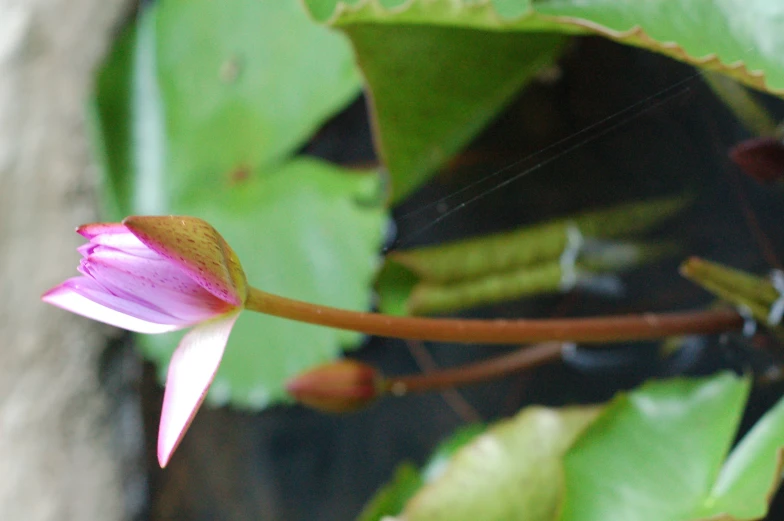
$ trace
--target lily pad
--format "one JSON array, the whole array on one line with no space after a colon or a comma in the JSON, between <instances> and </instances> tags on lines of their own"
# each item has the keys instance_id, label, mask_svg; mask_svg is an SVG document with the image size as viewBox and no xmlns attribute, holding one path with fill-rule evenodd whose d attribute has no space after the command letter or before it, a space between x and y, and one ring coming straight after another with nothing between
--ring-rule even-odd
<instances>
[{"instance_id":1,"label":"lily pad","mask_svg":"<svg viewBox=\"0 0 784 521\"><path fill-rule=\"evenodd\" d=\"M747 85L780 96L784 95L784 3L774 0L456 0L304 0L312 16L324 24L342 29L351 39L371 92L378 152L391 173L394 200L399 200L426 180L488 122L537 69L552 60L563 42L551 33L600 35L622 43L648 49L700 67L729 75Z\"/></svg>"},{"instance_id":2,"label":"lily pad","mask_svg":"<svg viewBox=\"0 0 784 521\"><path fill-rule=\"evenodd\" d=\"M348 43L342 35L312 23L297 0L260 1L254 0L163 0L155 6L155 71L165 117L165 140L164 147L167 190L173 198L186 197L192 187L220 186L223 176L239 168L264 168L284 159L306 142L325 120L345 107L360 92L360 79Z\"/></svg>"},{"instance_id":3,"label":"lily pad","mask_svg":"<svg viewBox=\"0 0 784 521\"><path fill-rule=\"evenodd\" d=\"M561 498L563 474L561 459L564 452L601 411L599 407L579 407L560 409L528 407L512 419L500 422L457 451L439 478L423 487L408 503L398 519L409 521L425 520L430 521L506 521L511 519L552 520Z\"/></svg>"},{"instance_id":4,"label":"lily pad","mask_svg":"<svg viewBox=\"0 0 784 521\"><path fill-rule=\"evenodd\" d=\"M215 226L239 256L250 283L268 292L348 309L367 309L370 305L370 283L377 270L386 212L381 203L381 182L373 172L349 172L321 161L302 159L288 163L279 169L224 188L219 192L206 192L175 208L176 212L200 217ZM261 408L286 398L284 384L288 379L310 367L337 358L341 349L358 343L359 335L245 311L231 333L222 363L208 397L212 403ZM162 378L170 356L182 334L175 333L139 337L145 355L157 362Z\"/></svg>"},{"instance_id":5,"label":"lily pad","mask_svg":"<svg viewBox=\"0 0 784 521\"><path fill-rule=\"evenodd\" d=\"M777 0L557 0L359 0L345 2L330 0L305 0L312 14L326 24L347 28L368 24L425 24L502 31L548 31L578 34L596 34L627 44L659 52L688 63L727 74L750 86L784 96L784 4Z\"/></svg>"},{"instance_id":6,"label":"lily pad","mask_svg":"<svg viewBox=\"0 0 784 521\"><path fill-rule=\"evenodd\" d=\"M784 399L780 399L776 406L763 416L732 452L723 467L710 492L694 517L699 519L716 517L723 514L739 520L762 518L766 515L771 498L782 482L782 465L784 461Z\"/></svg>"},{"instance_id":7,"label":"lily pad","mask_svg":"<svg viewBox=\"0 0 784 521\"><path fill-rule=\"evenodd\" d=\"M420 472L414 464L407 462L399 465L390 481L382 487L366 505L356 521L382 521L389 518L387 516L398 514L404 506L406 501L411 498L422 485L423 480Z\"/></svg>"},{"instance_id":8,"label":"lily pad","mask_svg":"<svg viewBox=\"0 0 784 521\"><path fill-rule=\"evenodd\" d=\"M380 521L389 516L397 515L402 511L407 501L426 483L439 478L451 460L454 453L480 435L486 428L485 424L475 423L460 428L437 447L421 472L415 465L409 462L404 462L398 466L392 479L379 490L367 504L357 519L359 521Z\"/></svg>"},{"instance_id":9,"label":"lily pad","mask_svg":"<svg viewBox=\"0 0 784 521\"><path fill-rule=\"evenodd\" d=\"M639 390L616 398L597 421L592 424L565 455L566 494L561 520L604 520L674 521L715 518L738 520L757 519L764 516L771 493L780 481L780 450L784 443L784 406L778 405L749 433L725 462L741 418L749 388L749 380L728 374L722 374L708 379L694 380L681 379L646 384Z\"/></svg>"},{"instance_id":10,"label":"lily pad","mask_svg":"<svg viewBox=\"0 0 784 521\"><path fill-rule=\"evenodd\" d=\"M357 58L366 79L372 100L371 109L377 151L390 173L393 200L399 200L419 186L482 129L541 68L551 62L562 46L564 39L556 35L528 35L437 27L360 24L344 27L356 50Z\"/></svg>"},{"instance_id":11,"label":"lily pad","mask_svg":"<svg viewBox=\"0 0 784 521\"><path fill-rule=\"evenodd\" d=\"M411 498L396 519L400 521L456 521L525 519L679 521L719 519L730 521L743 521L764 518L773 494L781 483L784 460L784 398L762 418L727 456L739 425L750 386L749 379L725 373L707 378L651 382L634 391L618 395L608 406L555 409L528 407L512 419L495 424L436 466L442 469Z\"/></svg>"},{"instance_id":12,"label":"lily pad","mask_svg":"<svg viewBox=\"0 0 784 521\"><path fill-rule=\"evenodd\" d=\"M344 108L359 92L362 84L345 36L312 23L297 0L258 2L251 0L231 0L216 3L210 0L163 0L144 11L137 24L120 37L98 75L95 97L90 104L93 142L106 190L104 204L115 219L132 212L162 213L194 191L220 186L231 176L240 176L282 163L330 117Z\"/></svg>"}]
</instances>

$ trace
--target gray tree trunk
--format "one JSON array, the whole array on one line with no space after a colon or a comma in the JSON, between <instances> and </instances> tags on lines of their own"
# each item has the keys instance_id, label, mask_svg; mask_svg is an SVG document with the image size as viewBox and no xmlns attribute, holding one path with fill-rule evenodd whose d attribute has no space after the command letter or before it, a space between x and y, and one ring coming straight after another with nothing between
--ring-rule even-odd
<instances>
[{"instance_id":1,"label":"gray tree trunk","mask_svg":"<svg viewBox=\"0 0 784 521\"><path fill-rule=\"evenodd\" d=\"M0 519L9 521L78 520L99 521L129 519L127 466L127 448L117 443L117 420L125 413L117 413L113 396L99 379L99 361L109 330L39 302L41 292L75 274L77 237L72 231L77 224L95 219L89 154L85 134L84 107L94 68L107 50L116 24L127 7L127 0L0 0L0 339ZM130 437L141 439L138 431Z\"/></svg>"}]
</instances>

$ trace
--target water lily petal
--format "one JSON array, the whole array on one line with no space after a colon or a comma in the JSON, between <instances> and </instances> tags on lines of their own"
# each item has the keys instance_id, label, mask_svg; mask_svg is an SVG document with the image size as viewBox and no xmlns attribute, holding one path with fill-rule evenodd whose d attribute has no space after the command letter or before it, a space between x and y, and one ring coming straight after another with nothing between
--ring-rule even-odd
<instances>
[{"instance_id":1,"label":"water lily petal","mask_svg":"<svg viewBox=\"0 0 784 521\"><path fill-rule=\"evenodd\" d=\"M154 261L126 255L121 252L112 252L112 256L95 254L83 260L78 270L93 278L112 293L155 309L164 310L168 314L187 322L195 323L226 313L232 306L219 299L190 279L186 275L166 261ZM129 257L135 261L118 261L117 256Z\"/></svg>"},{"instance_id":2,"label":"water lily petal","mask_svg":"<svg viewBox=\"0 0 784 521\"><path fill-rule=\"evenodd\" d=\"M77 277L66 281L43 295L42 300L46 302L80 315L121 328L142 333L162 333L176 330L189 326L179 321L175 321L172 317L133 304L118 298L108 293L93 281L84 277Z\"/></svg>"},{"instance_id":3,"label":"water lily petal","mask_svg":"<svg viewBox=\"0 0 784 521\"><path fill-rule=\"evenodd\" d=\"M212 226L201 219L183 216L158 217L154 216L134 216L124 219L123 224L146 245L164 257L178 264L190 277L215 296L235 306L241 306L247 297L247 287L243 270L235 253Z\"/></svg>"},{"instance_id":4,"label":"water lily petal","mask_svg":"<svg viewBox=\"0 0 784 521\"><path fill-rule=\"evenodd\" d=\"M203 400L216 373L232 328L240 313L236 311L198 325L183 338L173 355L169 366L159 429L157 452L159 463L162 468L166 466L172 454L179 444Z\"/></svg>"},{"instance_id":5,"label":"water lily petal","mask_svg":"<svg viewBox=\"0 0 784 521\"><path fill-rule=\"evenodd\" d=\"M125 252L137 256L153 259L161 259L162 257L143 243L121 223L95 223L77 228L77 232L90 240L88 244L83 245L77 249L85 257L91 254L97 249L104 247Z\"/></svg>"},{"instance_id":6,"label":"water lily petal","mask_svg":"<svg viewBox=\"0 0 784 521\"><path fill-rule=\"evenodd\" d=\"M128 273L132 273L149 280L157 286L170 288L184 294L201 295L207 296L211 299L219 300L195 281L177 265L166 259L160 258L154 259L144 258L113 249L97 249L80 263L80 270L85 269L91 272L91 266L101 265L110 266Z\"/></svg>"},{"instance_id":7,"label":"water lily petal","mask_svg":"<svg viewBox=\"0 0 784 521\"><path fill-rule=\"evenodd\" d=\"M80 226L76 229L77 233L90 240L99 235L111 235L128 233L128 231L122 223L92 223Z\"/></svg>"}]
</instances>

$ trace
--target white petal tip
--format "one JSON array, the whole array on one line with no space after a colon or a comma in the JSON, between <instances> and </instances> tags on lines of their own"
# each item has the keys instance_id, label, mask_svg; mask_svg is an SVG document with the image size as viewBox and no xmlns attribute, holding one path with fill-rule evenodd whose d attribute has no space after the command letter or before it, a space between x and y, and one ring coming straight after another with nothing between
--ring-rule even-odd
<instances>
[{"instance_id":1,"label":"white petal tip","mask_svg":"<svg viewBox=\"0 0 784 521\"><path fill-rule=\"evenodd\" d=\"M180 443L202 403L218 369L230 332L239 314L238 310L197 326L184 337L172 357L168 371L160 422L157 449L158 461L162 468L167 465L173 453Z\"/></svg>"}]
</instances>

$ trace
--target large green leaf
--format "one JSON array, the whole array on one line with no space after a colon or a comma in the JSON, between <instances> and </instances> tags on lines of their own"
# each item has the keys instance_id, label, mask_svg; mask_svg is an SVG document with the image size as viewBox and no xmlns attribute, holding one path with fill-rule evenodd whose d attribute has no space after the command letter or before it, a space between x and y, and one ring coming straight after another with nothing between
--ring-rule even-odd
<instances>
[{"instance_id":1,"label":"large green leaf","mask_svg":"<svg viewBox=\"0 0 784 521\"><path fill-rule=\"evenodd\" d=\"M437 446L421 473L416 466L408 462L399 465L392 479L380 489L376 493L365 506L356 521L381 521L391 516L398 515L403 509L407 501L426 483L439 478L448 466L455 452L473 440L485 431L486 425L479 423L475 423L460 428Z\"/></svg>"},{"instance_id":2,"label":"large green leaf","mask_svg":"<svg viewBox=\"0 0 784 521\"><path fill-rule=\"evenodd\" d=\"M390 482L384 485L365 506L356 521L384 521L388 516L398 514L403 508L405 504L416 492L422 486L423 480L420 472L414 464L406 462L398 466Z\"/></svg>"},{"instance_id":3,"label":"large green leaf","mask_svg":"<svg viewBox=\"0 0 784 521\"><path fill-rule=\"evenodd\" d=\"M399 200L421 184L490 121L521 87L544 65L550 62L561 46L564 38L554 35L533 36L451 28L361 24L345 28L352 42L369 88L372 101L371 109L378 152L390 172L393 198Z\"/></svg>"},{"instance_id":4,"label":"large green leaf","mask_svg":"<svg viewBox=\"0 0 784 521\"><path fill-rule=\"evenodd\" d=\"M694 517L709 518L727 514L736 519L758 519L764 517L773 494L781 483L784 445L784 399L782 399L752 429L732 452L722 469L712 488Z\"/></svg>"},{"instance_id":5,"label":"large green leaf","mask_svg":"<svg viewBox=\"0 0 784 521\"><path fill-rule=\"evenodd\" d=\"M263 167L284 158L305 142L326 119L343 108L360 90L360 81L348 44L342 36L312 23L297 0L260 1L256 0L162 0L156 7L154 45L156 75L165 117L165 161L168 191L173 198L186 195L192 187L218 186L236 169Z\"/></svg>"},{"instance_id":6,"label":"large green leaf","mask_svg":"<svg viewBox=\"0 0 784 521\"><path fill-rule=\"evenodd\" d=\"M303 159L288 163L279 169L215 191L205 191L174 208L177 212L200 217L213 224L238 254L251 284L269 292L349 309L366 309L370 304L369 286L378 264L378 256L386 213L381 204L379 177L372 173L352 173L316 160ZM249 312L244 312L232 332L225 355L209 396L214 403L230 402L243 406L260 407L285 398L283 387L287 379L308 368L335 358L341 347L357 340L357 335ZM158 362L162 375L181 333L140 337L146 356Z\"/></svg>"},{"instance_id":7,"label":"large green leaf","mask_svg":"<svg viewBox=\"0 0 784 521\"><path fill-rule=\"evenodd\" d=\"M163 0L141 15L137 29L122 36L99 73L91 120L95 131L94 145L107 189L105 205L116 218L132 211L154 213L167 211L170 204L186 199L193 190L219 186L234 177L284 161L288 155L304 143L325 120L343 108L360 90L360 81L346 38L311 22L296 0L283 0L278 2L189 0Z\"/></svg>"},{"instance_id":8,"label":"large green leaf","mask_svg":"<svg viewBox=\"0 0 784 521\"><path fill-rule=\"evenodd\" d=\"M561 520L683 521L725 515L724 519L756 519L764 515L771 490L778 482L778 449L784 445L784 414L781 404L757 426L725 462L742 414L749 387L748 379L741 379L729 374L722 374L711 378L699 380L679 380L651 383L632 393L618 396L597 421L592 424L565 455L566 493Z\"/></svg>"},{"instance_id":9,"label":"large green leaf","mask_svg":"<svg viewBox=\"0 0 784 521\"><path fill-rule=\"evenodd\" d=\"M378 152L390 171L394 198L399 199L418 186L472 137L531 75L554 56L560 42L551 33L598 34L620 42L649 49L704 68L725 73L752 87L784 95L784 4L778 0L350 0L304 0L314 18L328 25L341 28L351 39L371 91Z\"/></svg>"},{"instance_id":10,"label":"large green leaf","mask_svg":"<svg viewBox=\"0 0 784 521\"><path fill-rule=\"evenodd\" d=\"M621 42L660 52L689 63L728 74L751 86L780 95L784 94L784 3L779 0L455 0L358 0L343 2L332 0L305 0L312 14L325 23L346 28L368 24L427 24L501 31L551 31L598 34Z\"/></svg>"},{"instance_id":11,"label":"large green leaf","mask_svg":"<svg viewBox=\"0 0 784 521\"><path fill-rule=\"evenodd\" d=\"M512 419L500 422L457 451L438 479L424 486L407 504L400 517L408 521L507 521L513 519L544 521L553 519L562 495L563 472L561 459L564 452L599 413L600 408L592 407L553 409L529 407Z\"/></svg>"}]
</instances>

